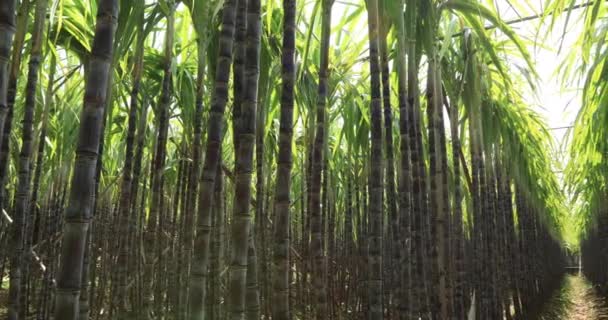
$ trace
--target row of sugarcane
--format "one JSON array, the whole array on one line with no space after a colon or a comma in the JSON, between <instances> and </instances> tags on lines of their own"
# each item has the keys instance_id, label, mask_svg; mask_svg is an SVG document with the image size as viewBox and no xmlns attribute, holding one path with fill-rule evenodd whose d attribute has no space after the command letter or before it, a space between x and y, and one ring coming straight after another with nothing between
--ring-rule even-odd
<instances>
[{"instance_id":1,"label":"row of sugarcane","mask_svg":"<svg viewBox=\"0 0 608 320\"><path fill-rule=\"evenodd\" d=\"M579 108L572 127L568 132L569 143L568 148L568 162L565 168L564 182L571 202L572 210L569 220L569 230L575 239L571 240L573 251L578 254L578 264L570 267L580 267L583 275L591 282L594 288L603 298L608 297L608 273L605 267L608 260L608 252L606 246L608 239L608 214L606 210L608 178L606 174L608 167L608 129L606 120L608 116L608 105L605 100L608 95L608 78L605 76L608 64L605 36L608 32L608 27L603 23L608 13L608 8L605 3L590 3L581 11L581 31L568 57L577 57L578 59L567 60L559 70L562 76L571 83L579 84L578 97ZM554 11L566 13L568 4L560 1L554 4ZM581 66L575 69L569 69L574 65Z\"/></svg>"},{"instance_id":2,"label":"row of sugarcane","mask_svg":"<svg viewBox=\"0 0 608 320\"><path fill-rule=\"evenodd\" d=\"M588 231L589 232L581 242L580 249L582 270L587 279L591 281L599 294L600 294L604 297L608 296L608 275L605 269L607 255L605 249L606 239L607 239L605 230L607 229L605 214L603 214L599 220L596 227Z\"/></svg>"},{"instance_id":3,"label":"row of sugarcane","mask_svg":"<svg viewBox=\"0 0 608 320\"><path fill-rule=\"evenodd\" d=\"M36 0L24 104L20 150L16 186L3 185L2 253L1 270L9 269L8 318L69 319L262 319L337 319L341 318L398 319L465 319L472 313L476 319L530 319L558 282L564 257L542 186L527 182L526 177L536 178L535 163L513 164L508 160L538 156L511 152L529 141L525 131L513 131L516 138L492 132L488 117L517 106L495 98L494 82L484 62L489 52L479 51L480 34L467 31L454 43L452 59L461 58L459 66L438 50L440 6L432 1L402 1L395 15L385 3L367 0L368 67L364 114L347 126L358 127L359 142L329 143L332 125L329 113L334 94L330 69L333 0L321 0L321 27L316 102L303 129L306 143L293 152L294 106L299 87L296 75L297 1L283 1L279 133L266 133L264 104L260 103L260 53L263 39L261 0L225 0L217 39L210 36L214 24L194 23L198 52L193 139L181 139L171 156L173 89L176 3L164 0L157 6L166 23L160 92L154 109L154 131L148 133L147 112L152 99L141 93L145 64L146 4L99 0L95 33L84 71L85 91L73 168L59 171L43 196L39 192L46 130L40 130L36 161L33 165L35 97L49 0ZM21 2L16 20L13 0L0 5L5 21L3 42L2 91L2 148L8 148L15 104L18 70L32 3ZM107 145L103 135L116 91L112 84L121 37L114 34L132 20L138 21L132 46L131 89L124 146ZM103 149L125 147L125 161L116 187L103 186ZM211 8L203 2L185 2L191 11L210 15ZM279 144L276 156L266 156L264 139L272 138ZM419 97L420 66L428 67L424 97ZM346 146L349 150L341 168L331 154ZM166 174L167 159L179 159L174 178ZM207 42L217 40L216 52L207 53ZM393 106L391 85L396 85L398 105ZM48 96L55 95L53 77L49 77ZM230 121L232 137L226 137L224 127ZM55 56L51 56L49 71L55 73ZM8 149L1 169L7 175ZM355 101L346 101L340 108L352 108ZM232 118L224 116L230 101ZM390 33L396 48L388 46ZM213 84L208 95L206 82Z\"/></svg>"}]
</instances>

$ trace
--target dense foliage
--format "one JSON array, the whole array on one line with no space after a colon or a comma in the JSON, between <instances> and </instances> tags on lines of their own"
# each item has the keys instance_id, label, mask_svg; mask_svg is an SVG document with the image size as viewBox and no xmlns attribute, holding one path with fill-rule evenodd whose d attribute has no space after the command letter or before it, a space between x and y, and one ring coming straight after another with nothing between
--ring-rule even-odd
<instances>
[{"instance_id":1,"label":"dense foliage","mask_svg":"<svg viewBox=\"0 0 608 320\"><path fill-rule=\"evenodd\" d=\"M499 16L493 4L466 0L369 0L352 2L277 0L169 0L149 1L13 0L0 3L0 246L0 286L8 282L8 319L71 319L467 319L532 319L560 281L566 261L564 230L582 233L581 251L591 279L605 280L608 275L601 267L608 257L602 250L602 261L594 256L606 240L607 137L606 26L600 22L607 9L603 2L589 6L580 42L584 63L577 72L585 75L584 104L573 131L571 164L567 170L567 198L554 172L552 137L540 116L527 103L526 95L535 90L538 78L526 43ZM540 21L568 13L569 3L553 1ZM575 76L574 67L565 66L564 77ZM569 216L569 199L578 214Z\"/></svg>"}]
</instances>

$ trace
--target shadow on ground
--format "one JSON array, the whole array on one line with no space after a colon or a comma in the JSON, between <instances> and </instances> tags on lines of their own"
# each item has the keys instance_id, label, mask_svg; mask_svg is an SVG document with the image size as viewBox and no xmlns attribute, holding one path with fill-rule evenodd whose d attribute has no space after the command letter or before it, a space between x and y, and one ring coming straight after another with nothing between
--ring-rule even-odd
<instances>
[{"instance_id":1,"label":"shadow on ground","mask_svg":"<svg viewBox=\"0 0 608 320\"><path fill-rule=\"evenodd\" d=\"M608 303L607 299L599 295L595 289L589 282L589 281L580 274L575 273L573 274L567 274L563 280L560 289L556 290L551 298L545 305L538 319L541 320L608 320Z\"/></svg>"}]
</instances>

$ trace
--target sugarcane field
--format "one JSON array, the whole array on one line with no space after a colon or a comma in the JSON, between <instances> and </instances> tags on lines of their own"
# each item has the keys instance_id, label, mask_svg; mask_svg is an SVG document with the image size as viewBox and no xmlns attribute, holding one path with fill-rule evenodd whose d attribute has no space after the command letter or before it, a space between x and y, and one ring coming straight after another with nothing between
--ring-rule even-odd
<instances>
[{"instance_id":1,"label":"sugarcane field","mask_svg":"<svg viewBox=\"0 0 608 320\"><path fill-rule=\"evenodd\" d=\"M608 0L0 0L0 320L608 320Z\"/></svg>"}]
</instances>

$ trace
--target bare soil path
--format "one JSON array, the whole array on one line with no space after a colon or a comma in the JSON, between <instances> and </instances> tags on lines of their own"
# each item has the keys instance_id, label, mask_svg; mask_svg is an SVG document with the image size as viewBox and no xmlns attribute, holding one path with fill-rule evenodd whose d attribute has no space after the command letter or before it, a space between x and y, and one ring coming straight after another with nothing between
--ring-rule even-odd
<instances>
[{"instance_id":1,"label":"bare soil path","mask_svg":"<svg viewBox=\"0 0 608 320\"><path fill-rule=\"evenodd\" d=\"M569 274L564 281L564 286L556 296L553 301L548 304L551 309L559 308L559 311L553 310L548 310L539 319L546 320L608 320L608 300L598 294L590 282L581 275L577 274Z\"/></svg>"}]
</instances>

